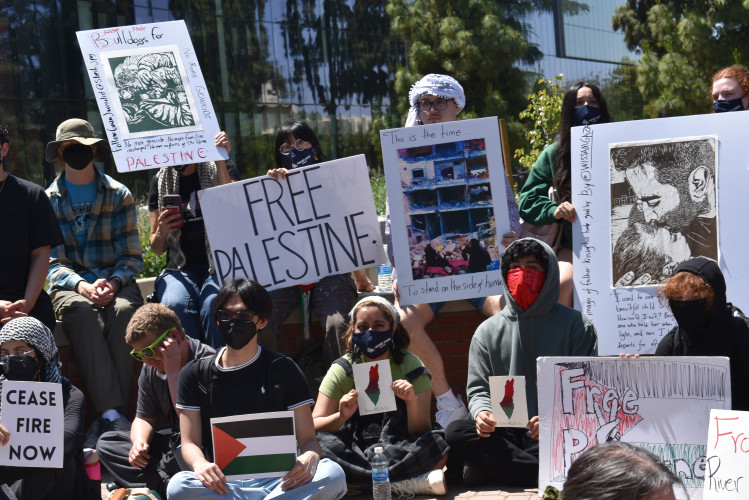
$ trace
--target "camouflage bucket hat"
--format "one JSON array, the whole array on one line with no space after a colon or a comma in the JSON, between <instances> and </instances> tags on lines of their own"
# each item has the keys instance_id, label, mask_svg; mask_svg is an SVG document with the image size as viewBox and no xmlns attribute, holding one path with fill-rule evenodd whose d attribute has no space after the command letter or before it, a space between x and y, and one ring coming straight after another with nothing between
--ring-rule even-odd
<instances>
[{"instance_id":1,"label":"camouflage bucket hat","mask_svg":"<svg viewBox=\"0 0 749 500\"><path fill-rule=\"evenodd\" d=\"M46 161L51 162L55 162L58 157L57 147L65 141L74 140L82 144L90 146L97 143L97 148L95 158L98 161L103 161L111 154L111 150L108 141L105 139L98 138L91 124L85 120L74 118L65 121L58 126L56 133L56 140L48 143L46 147Z\"/></svg>"}]
</instances>

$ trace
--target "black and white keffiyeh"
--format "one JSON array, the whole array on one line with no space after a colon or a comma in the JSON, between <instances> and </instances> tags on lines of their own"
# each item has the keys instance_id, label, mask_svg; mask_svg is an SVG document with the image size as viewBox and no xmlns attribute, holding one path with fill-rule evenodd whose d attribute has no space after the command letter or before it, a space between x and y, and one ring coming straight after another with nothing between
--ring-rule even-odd
<instances>
[{"instance_id":1,"label":"black and white keffiyeh","mask_svg":"<svg viewBox=\"0 0 749 500\"><path fill-rule=\"evenodd\" d=\"M410 107L405 126L408 127L422 124L419 113L418 104L419 100L422 96L427 94L432 95L449 100L454 100L457 106L459 112L463 110L466 103L464 90L458 81L451 76L439 74L428 74L411 86L409 94L409 99Z\"/></svg>"}]
</instances>

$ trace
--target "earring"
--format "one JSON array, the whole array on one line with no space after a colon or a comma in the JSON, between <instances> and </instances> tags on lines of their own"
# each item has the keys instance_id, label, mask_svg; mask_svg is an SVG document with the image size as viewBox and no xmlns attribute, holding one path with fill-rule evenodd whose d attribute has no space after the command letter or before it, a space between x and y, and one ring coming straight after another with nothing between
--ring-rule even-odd
<instances>
[{"instance_id":1,"label":"earring","mask_svg":"<svg viewBox=\"0 0 749 500\"><path fill-rule=\"evenodd\" d=\"M313 150L314 152L314 157L315 161L316 161L320 160L318 158L317 152Z\"/></svg>"}]
</instances>

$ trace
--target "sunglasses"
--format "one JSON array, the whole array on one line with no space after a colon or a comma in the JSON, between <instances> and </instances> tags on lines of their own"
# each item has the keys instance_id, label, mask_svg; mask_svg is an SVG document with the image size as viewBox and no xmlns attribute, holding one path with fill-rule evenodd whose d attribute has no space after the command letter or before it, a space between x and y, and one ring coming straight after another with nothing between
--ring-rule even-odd
<instances>
[{"instance_id":1,"label":"sunglasses","mask_svg":"<svg viewBox=\"0 0 749 500\"><path fill-rule=\"evenodd\" d=\"M133 349L129 354L138 361L143 361L143 358L151 358L155 356L155 348L164 340L168 333L176 329L176 327L172 327L163 332L152 344L144 348L139 350Z\"/></svg>"},{"instance_id":2,"label":"sunglasses","mask_svg":"<svg viewBox=\"0 0 749 500\"><path fill-rule=\"evenodd\" d=\"M232 311L224 309L219 309L217 312L217 319L220 321L229 321L235 319L240 322L245 323L252 322L254 316L253 312L246 310Z\"/></svg>"}]
</instances>

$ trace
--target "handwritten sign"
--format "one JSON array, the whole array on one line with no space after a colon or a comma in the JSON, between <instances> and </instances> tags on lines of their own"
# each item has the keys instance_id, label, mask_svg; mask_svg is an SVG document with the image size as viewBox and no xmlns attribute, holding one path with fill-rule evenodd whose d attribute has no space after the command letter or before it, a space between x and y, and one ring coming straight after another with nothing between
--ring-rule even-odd
<instances>
[{"instance_id":1,"label":"handwritten sign","mask_svg":"<svg viewBox=\"0 0 749 500\"><path fill-rule=\"evenodd\" d=\"M703 499L707 500L740 499L746 498L749 493L749 440L749 412L722 410L711 410L710 417L707 444L707 455L704 484Z\"/></svg>"},{"instance_id":2,"label":"handwritten sign","mask_svg":"<svg viewBox=\"0 0 749 500\"><path fill-rule=\"evenodd\" d=\"M492 412L497 427L518 427L525 428L529 420L528 415L527 401L525 391L525 376L490 376L489 381Z\"/></svg>"},{"instance_id":3,"label":"handwritten sign","mask_svg":"<svg viewBox=\"0 0 749 500\"><path fill-rule=\"evenodd\" d=\"M634 249L634 263L647 264L657 261L656 255L645 249L646 244L664 242L669 262L657 269L668 268L691 256L706 255L710 250L685 248L685 233L688 237L694 225L700 225L714 236L713 224L717 216L719 264L725 276L728 300L745 311L749 305L749 292L744 285L749 279L749 269L745 264L745 249L749 247L749 232L733 230L746 224L741 206L744 195L740 188L749 182L743 130L749 125L749 114L723 113L576 127L572 129L572 200L579 218L573 225L573 262L575 289L575 307L583 311L596 326L599 336L599 353L609 355L622 353L653 353L660 341L676 323L668 308L657 299L657 285L641 286L651 281L653 272L638 272L614 284L614 264L623 254L622 246L616 247L624 228L630 228L632 240L623 247L628 250ZM676 225L666 216L658 216L664 209L651 212L652 194L638 188L637 176L625 174L627 164L617 166L616 150L624 150L623 144L638 142L662 142L653 149L661 152L680 140L708 140L719 149L708 159L699 154L671 154L682 164L690 163L704 170L717 155L717 168L706 177L717 183L717 200L702 202L704 217L694 217L689 230L667 229L664 224ZM649 167L643 167L638 173L651 176L647 186L668 186L670 181L678 185L664 193L662 200L675 201L679 214L693 210L692 197L678 188L679 183L651 172ZM629 164L637 164L638 160L633 156Z\"/></svg>"},{"instance_id":4,"label":"handwritten sign","mask_svg":"<svg viewBox=\"0 0 749 500\"><path fill-rule=\"evenodd\" d=\"M77 37L118 171L126 172L216 160L229 158L225 149L214 147L214 137L220 130L217 120L197 58L184 22L180 21L118 27L77 32Z\"/></svg>"},{"instance_id":5,"label":"handwritten sign","mask_svg":"<svg viewBox=\"0 0 749 500\"><path fill-rule=\"evenodd\" d=\"M392 229L393 247L401 305L490 296L503 293L499 259L502 251L501 236L510 229L505 187L505 179L497 119L494 117L380 131Z\"/></svg>"},{"instance_id":6,"label":"handwritten sign","mask_svg":"<svg viewBox=\"0 0 749 500\"><path fill-rule=\"evenodd\" d=\"M0 465L14 467L62 468L64 449L64 418L62 389L60 384L39 382L11 381L6 379L2 384L2 406L0 415L3 425L8 429L10 436L8 444L0 447Z\"/></svg>"},{"instance_id":7,"label":"handwritten sign","mask_svg":"<svg viewBox=\"0 0 749 500\"><path fill-rule=\"evenodd\" d=\"M655 357L628 359L618 358L538 358L538 373L540 432L540 452L539 492L549 485L561 488L571 464L588 448L608 441L621 441L645 448L656 454L684 483L692 498L698 498L703 486L707 452L704 444L710 411L714 409L727 409L731 407L729 358L713 357Z\"/></svg>"},{"instance_id":8,"label":"handwritten sign","mask_svg":"<svg viewBox=\"0 0 749 500\"><path fill-rule=\"evenodd\" d=\"M252 278L270 290L318 281L323 277L369 267L386 260L383 248L364 155L360 155L292 170L283 181L264 176L205 190L199 196L218 278L222 282L228 278Z\"/></svg>"},{"instance_id":9,"label":"handwritten sign","mask_svg":"<svg viewBox=\"0 0 749 500\"><path fill-rule=\"evenodd\" d=\"M365 415L395 411L397 407L394 392L392 388L393 383L389 360L384 360L364 363L357 363L353 365L354 382L358 397L358 410L361 415Z\"/></svg>"}]
</instances>

